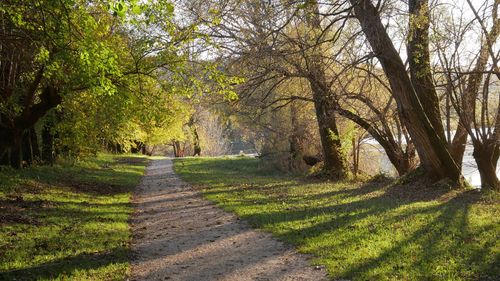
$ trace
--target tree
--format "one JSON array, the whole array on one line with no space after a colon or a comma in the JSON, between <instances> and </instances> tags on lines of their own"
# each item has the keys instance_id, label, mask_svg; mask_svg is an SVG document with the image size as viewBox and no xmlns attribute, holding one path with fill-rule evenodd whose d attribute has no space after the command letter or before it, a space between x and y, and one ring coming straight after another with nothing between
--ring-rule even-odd
<instances>
[{"instance_id":1,"label":"tree","mask_svg":"<svg viewBox=\"0 0 500 281\"><path fill-rule=\"evenodd\" d=\"M112 83L110 76L120 75L115 54L112 49L114 37L110 35L112 27L112 21L109 14L105 12L102 4L89 6L83 1L3 1L0 5L1 30L0 51L0 63L2 71L0 90L0 155L4 155L10 150L11 165L20 167L22 137L25 131L33 127L36 122L53 108L60 104L66 94L78 91L83 88L99 87L105 92L112 91Z\"/></svg>"},{"instance_id":2,"label":"tree","mask_svg":"<svg viewBox=\"0 0 500 281\"><path fill-rule=\"evenodd\" d=\"M401 176L415 169L418 163L413 142L407 132L406 128L402 122L395 106L390 87L385 79L383 74L372 60L368 60L361 64L361 63L347 61L347 65L345 69L340 72L335 88L337 102L338 106L336 109L340 115L352 121L365 130L381 145L390 161L393 165L400 176Z\"/></svg>"},{"instance_id":3,"label":"tree","mask_svg":"<svg viewBox=\"0 0 500 281\"><path fill-rule=\"evenodd\" d=\"M312 32L313 37L305 40L313 43L313 45L298 46L303 50L311 49L311 54L304 57L307 68L307 73L304 73L310 83L316 112L323 150L324 166L326 173L337 179L344 179L347 175L347 168L346 161L342 152L340 137L335 114L335 108L338 107L335 99L329 87L326 76L322 52L322 45L317 43L323 40L322 36L323 32L319 15L319 5L317 1L313 0L308 0L305 4L308 8L305 15L307 26Z\"/></svg>"},{"instance_id":4,"label":"tree","mask_svg":"<svg viewBox=\"0 0 500 281\"><path fill-rule=\"evenodd\" d=\"M274 93L273 89L288 79L303 78L309 82L315 104L316 115L323 152L324 169L330 177L340 179L346 178L348 172L345 158L342 156L336 118L332 103L335 100L329 97L328 83L325 73L324 57L321 53L325 45L322 37L321 20L317 10L319 5L314 1L305 1L308 9L300 9L297 3L286 1L267 3L255 1L234 8L239 12L232 12L228 18L221 18L221 23L210 30L209 35L216 39L221 40L220 44L230 48L239 65L243 64L250 65L255 72L249 77L247 85L250 90L246 92L246 96L252 93L256 86L272 84L268 93ZM195 13L200 13L199 9L193 9ZM233 26L238 26L239 30L235 31ZM299 17L298 10L303 11ZM231 6L238 3L227 3ZM216 14L224 14L219 10ZM196 14L202 18L203 14ZM307 31L308 27L312 32Z\"/></svg>"},{"instance_id":5,"label":"tree","mask_svg":"<svg viewBox=\"0 0 500 281\"><path fill-rule=\"evenodd\" d=\"M355 16L358 20L365 35L375 55L380 62L390 84L392 92L405 125L414 142L423 167L428 174L436 179L448 178L457 183L461 180L461 173L447 146L438 111L439 107L433 87L430 83L430 76L427 33L429 28L428 19L428 3L424 0L410 0L409 5L410 18L409 23L410 36L409 41L408 56L410 60L410 75L408 75L402 60L387 32L381 20L379 11L370 0L350 0ZM419 83L418 87L415 83Z\"/></svg>"},{"instance_id":6,"label":"tree","mask_svg":"<svg viewBox=\"0 0 500 281\"><path fill-rule=\"evenodd\" d=\"M482 186L486 188L499 189L499 182L496 172L499 155L500 137L498 133L499 115L498 95L493 94L498 91L499 74L497 64L500 58L499 54L492 52L500 33L500 20L498 16L500 1L496 0L490 5L485 5L489 2L483 2L484 11L480 14L470 0L467 7L473 12L474 18L466 18L462 13L459 20L465 24L457 25L452 21L446 22L446 18L442 20L444 24L435 28L434 32L438 35L434 43L439 57L439 69L446 98L457 117L456 130L453 138L449 137L450 144L456 161L461 165L468 138L468 136L474 149L473 154L476 161L481 178ZM476 38L480 43L477 51L473 51L467 43L471 38ZM475 56L471 57L464 54L472 51Z\"/></svg>"},{"instance_id":7,"label":"tree","mask_svg":"<svg viewBox=\"0 0 500 281\"><path fill-rule=\"evenodd\" d=\"M57 107L57 117L44 127L44 138L48 143L44 147L55 152L53 142L56 138L66 150L73 149L72 154L80 150L95 151L99 144L108 143L123 150L133 143L158 142L160 137L175 138L180 130L174 128L183 121L187 111L179 110L179 101L171 96L191 96L208 88L201 81L208 81L219 86L213 91L225 95L232 95L231 84L236 80L226 79L213 62L201 61L197 63L197 72L194 73L190 45L199 38L194 34L198 23L177 21L173 3L169 1L99 1L91 2L83 0L67 1L3 1L0 5L0 65L3 72L0 87L0 158L7 159L14 167L20 167L22 158L21 139L41 119ZM62 130L66 133L63 137L55 137Z\"/></svg>"}]
</instances>

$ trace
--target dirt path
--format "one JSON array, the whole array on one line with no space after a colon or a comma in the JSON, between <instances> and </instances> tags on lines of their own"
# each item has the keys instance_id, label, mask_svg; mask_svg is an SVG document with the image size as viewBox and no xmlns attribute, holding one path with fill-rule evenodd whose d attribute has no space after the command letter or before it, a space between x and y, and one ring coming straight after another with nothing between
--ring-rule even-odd
<instances>
[{"instance_id":1,"label":"dirt path","mask_svg":"<svg viewBox=\"0 0 500 281\"><path fill-rule=\"evenodd\" d=\"M314 269L309 263L306 256L298 254L288 246L274 239L267 233L253 230L234 216L212 205L182 181L173 173L171 160L156 160L148 168L135 196L136 212L133 219L133 243L132 280L183 280L187 281L224 280L232 281L237 280L325 280L325 271Z\"/></svg>"}]
</instances>

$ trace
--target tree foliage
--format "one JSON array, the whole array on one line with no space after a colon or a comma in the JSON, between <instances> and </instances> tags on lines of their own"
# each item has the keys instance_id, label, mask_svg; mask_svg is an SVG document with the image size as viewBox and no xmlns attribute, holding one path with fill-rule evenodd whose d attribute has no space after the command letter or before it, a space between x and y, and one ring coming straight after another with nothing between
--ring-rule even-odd
<instances>
[{"instance_id":1,"label":"tree foliage","mask_svg":"<svg viewBox=\"0 0 500 281\"><path fill-rule=\"evenodd\" d=\"M95 151L111 143L126 150L134 143L156 144L183 137L182 128L191 111L186 99L212 92L234 99L233 84L238 83L238 78L224 76L213 61L200 59L190 52L191 44L203 45L209 43L195 33L199 22L184 23L176 18L174 3L170 1L38 1L25 0L21 1L3 1L0 5L1 31L1 43L0 47L2 76L0 107L0 129L2 133L0 152L3 161L19 166L22 155L19 151L24 132L42 121L48 123L47 133L57 136L59 147L74 154ZM55 150L54 145L50 144L51 149Z\"/></svg>"}]
</instances>

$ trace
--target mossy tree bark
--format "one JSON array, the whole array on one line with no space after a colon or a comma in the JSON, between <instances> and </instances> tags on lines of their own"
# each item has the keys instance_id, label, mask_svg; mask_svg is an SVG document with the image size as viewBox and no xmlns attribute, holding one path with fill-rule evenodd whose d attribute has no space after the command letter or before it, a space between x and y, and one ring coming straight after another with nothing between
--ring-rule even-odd
<instances>
[{"instance_id":1,"label":"mossy tree bark","mask_svg":"<svg viewBox=\"0 0 500 281\"><path fill-rule=\"evenodd\" d=\"M427 0L409 0L409 32L407 48L407 53L409 60L410 72L410 76L412 84L424 111L436 134L440 138L445 142L445 135L439 105L439 99L433 81L430 62L429 39L429 29L430 25L429 10Z\"/></svg>"},{"instance_id":2,"label":"mossy tree bark","mask_svg":"<svg viewBox=\"0 0 500 281\"><path fill-rule=\"evenodd\" d=\"M306 57L309 72L307 78L311 87L315 108L321 142L323 151L324 170L329 177L338 180L346 178L348 173L347 161L342 153L340 137L335 114L336 101L329 88L326 77L321 49L321 44L315 44L312 48L312 53ZM322 34L321 21L319 15L319 8L317 0L309 0L306 21L311 30L313 35L309 43L316 43L320 38L316 37Z\"/></svg>"}]
</instances>

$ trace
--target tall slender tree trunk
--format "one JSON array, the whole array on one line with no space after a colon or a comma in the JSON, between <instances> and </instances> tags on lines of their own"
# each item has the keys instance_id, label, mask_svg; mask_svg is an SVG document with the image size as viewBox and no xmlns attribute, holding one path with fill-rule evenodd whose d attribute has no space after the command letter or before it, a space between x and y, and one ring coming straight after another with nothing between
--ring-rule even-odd
<instances>
[{"instance_id":1,"label":"tall slender tree trunk","mask_svg":"<svg viewBox=\"0 0 500 281\"><path fill-rule=\"evenodd\" d=\"M193 156L201 156L201 151L200 140L196 127L193 126Z\"/></svg>"},{"instance_id":2,"label":"tall slender tree trunk","mask_svg":"<svg viewBox=\"0 0 500 281\"><path fill-rule=\"evenodd\" d=\"M351 140L352 150L352 168L353 176L356 178L358 174L359 170L359 159L360 149L359 144L357 140L356 136L353 136Z\"/></svg>"},{"instance_id":3,"label":"tall slender tree trunk","mask_svg":"<svg viewBox=\"0 0 500 281\"><path fill-rule=\"evenodd\" d=\"M461 172L450 153L445 142L444 137L433 125L422 104L412 82L407 73L401 58L396 50L383 25L377 10L370 0L350 0L354 8L355 15L361 24L362 29L373 50L380 62L389 81L393 95L398 105L398 109L418 152L422 165L427 173L436 180L446 178L450 179L455 182L462 181Z\"/></svg>"},{"instance_id":4,"label":"tall slender tree trunk","mask_svg":"<svg viewBox=\"0 0 500 281\"><path fill-rule=\"evenodd\" d=\"M43 127L42 132L42 161L47 164L53 165L55 159L54 150L54 137L52 132L52 128L53 124L52 120L47 120Z\"/></svg>"},{"instance_id":5,"label":"tall slender tree trunk","mask_svg":"<svg viewBox=\"0 0 500 281\"><path fill-rule=\"evenodd\" d=\"M34 127L32 127L29 131L30 142L34 161L38 161L41 159L41 155L40 148L38 143L38 139L36 131Z\"/></svg>"},{"instance_id":6,"label":"tall slender tree trunk","mask_svg":"<svg viewBox=\"0 0 500 281\"><path fill-rule=\"evenodd\" d=\"M290 152L289 153L289 170L294 171L301 169L302 157L302 149L301 145L300 140L302 134L298 117L298 110L297 106L298 106L295 102L291 102L290 107L291 133L289 137Z\"/></svg>"},{"instance_id":7,"label":"tall slender tree trunk","mask_svg":"<svg viewBox=\"0 0 500 281\"><path fill-rule=\"evenodd\" d=\"M193 134L193 156L201 156L201 151L200 140L198 132L196 127L195 122L194 116L191 116L187 125L190 129L192 134Z\"/></svg>"},{"instance_id":8,"label":"tall slender tree trunk","mask_svg":"<svg viewBox=\"0 0 500 281\"><path fill-rule=\"evenodd\" d=\"M24 132L22 140L22 157L23 161L25 161L27 165L31 165L34 161L34 157L30 133L31 129L29 129Z\"/></svg>"},{"instance_id":9,"label":"tall slender tree trunk","mask_svg":"<svg viewBox=\"0 0 500 281\"><path fill-rule=\"evenodd\" d=\"M22 136L20 140L19 138L14 144L11 149L10 154L10 163L12 168L18 169L22 168Z\"/></svg>"}]
</instances>

